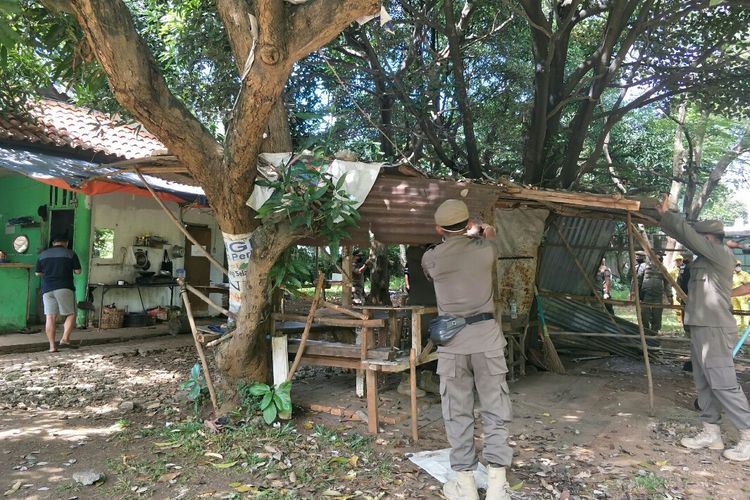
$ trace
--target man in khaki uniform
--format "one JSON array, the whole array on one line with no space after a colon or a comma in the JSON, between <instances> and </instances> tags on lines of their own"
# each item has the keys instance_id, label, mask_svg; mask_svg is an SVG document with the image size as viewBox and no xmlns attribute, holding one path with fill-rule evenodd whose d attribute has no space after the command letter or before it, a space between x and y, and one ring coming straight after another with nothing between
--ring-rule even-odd
<instances>
[{"instance_id":1,"label":"man in khaki uniform","mask_svg":"<svg viewBox=\"0 0 750 500\"><path fill-rule=\"evenodd\" d=\"M736 333L736 324L731 312L730 294L732 289L732 274L735 261L732 251L723 244L724 230L721 221L698 221L691 226L679 215L668 212L666 197L656 210L662 215L661 224L664 231L693 251L696 256L690 267L690 276L684 320L685 329L690 331L693 373L704 430L694 437L682 439L681 445L693 449L709 448L719 450L724 448L719 425L722 407L730 420L740 431L741 437L735 448L725 450L723 454L726 459L741 461L750 460L750 409L747 398L737 380L732 354Z\"/></svg>"},{"instance_id":2,"label":"man in khaki uniform","mask_svg":"<svg viewBox=\"0 0 750 500\"><path fill-rule=\"evenodd\" d=\"M507 369L504 353L505 341L499 323L494 317L492 269L497 256L494 228L485 224L478 226L469 220L469 211L462 200L446 200L435 212L436 229L445 241L424 253L421 263L426 276L434 282L439 315L467 318L467 324L447 345L438 347L438 368L443 416L448 440L451 446L450 463L457 476L455 480L447 482L442 492L448 499L479 500L472 472L479 466L474 443L474 389L479 394L484 435L484 457L488 463L488 500L510 500L505 468L511 465L512 450L507 443L509 423L511 419L511 404L506 377Z\"/></svg>"}]
</instances>

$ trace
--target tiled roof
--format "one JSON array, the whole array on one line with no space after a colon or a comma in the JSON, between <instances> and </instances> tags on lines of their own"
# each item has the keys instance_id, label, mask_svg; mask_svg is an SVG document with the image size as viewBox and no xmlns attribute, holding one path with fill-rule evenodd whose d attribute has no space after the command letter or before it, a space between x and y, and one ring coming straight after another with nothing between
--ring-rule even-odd
<instances>
[{"instance_id":1,"label":"tiled roof","mask_svg":"<svg viewBox=\"0 0 750 500\"><path fill-rule=\"evenodd\" d=\"M116 117L112 117L100 112L79 107L60 101L48 99L41 99L30 108L28 116L21 117L7 114L0 111L0 142L35 145L47 149L52 148L94 158L104 156L110 159L129 159L147 156L157 149L165 149L164 145L138 123L125 124Z\"/></svg>"}]
</instances>

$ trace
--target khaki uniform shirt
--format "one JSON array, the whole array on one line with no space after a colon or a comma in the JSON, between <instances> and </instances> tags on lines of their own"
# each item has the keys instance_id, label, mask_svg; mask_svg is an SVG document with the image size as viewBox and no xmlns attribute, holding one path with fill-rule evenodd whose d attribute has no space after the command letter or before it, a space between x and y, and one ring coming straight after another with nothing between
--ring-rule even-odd
<instances>
[{"instance_id":1,"label":"khaki uniform shirt","mask_svg":"<svg viewBox=\"0 0 750 500\"><path fill-rule=\"evenodd\" d=\"M735 320L732 314L730 297L732 285L732 276L736 260L731 250L723 244L708 241L704 236L698 233L680 216L674 213L667 213L662 216L661 225L665 232L682 243L697 256L690 265L690 278L687 292L688 298L685 310L685 325L721 328L736 328Z\"/></svg>"},{"instance_id":2,"label":"khaki uniform shirt","mask_svg":"<svg viewBox=\"0 0 750 500\"><path fill-rule=\"evenodd\" d=\"M422 266L426 276L432 280L434 284L439 314L457 317L467 317L482 313L495 313L493 296L492 273L493 265L497 257L496 245L492 241L464 236L447 238L445 242L427 251L422 258ZM501 331L498 320L487 320L465 326L447 345L439 347L437 351L456 354L473 354L503 348L506 343Z\"/></svg>"}]
</instances>

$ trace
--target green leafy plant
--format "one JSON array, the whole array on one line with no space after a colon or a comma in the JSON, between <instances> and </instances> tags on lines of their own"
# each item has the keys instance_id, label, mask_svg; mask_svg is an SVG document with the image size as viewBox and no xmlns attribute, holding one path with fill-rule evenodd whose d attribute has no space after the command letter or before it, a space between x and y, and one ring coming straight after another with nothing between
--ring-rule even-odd
<instances>
[{"instance_id":1,"label":"green leafy plant","mask_svg":"<svg viewBox=\"0 0 750 500\"><path fill-rule=\"evenodd\" d=\"M291 393L291 382L284 382L275 388L263 383L255 383L240 390L244 396L246 408L253 406L247 404L249 399L255 402L262 413L263 419L269 426L278 419L287 420L291 418L292 410Z\"/></svg>"},{"instance_id":2,"label":"green leafy plant","mask_svg":"<svg viewBox=\"0 0 750 500\"><path fill-rule=\"evenodd\" d=\"M179 386L181 390L186 390L188 399L193 402L195 412L197 413L200 409L207 392L207 387L205 379L201 372L201 367L199 363L195 363L191 369L189 378Z\"/></svg>"},{"instance_id":3,"label":"green leafy plant","mask_svg":"<svg viewBox=\"0 0 750 500\"><path fill-rule=\"evenodd\" d=\"M323 157L322 151L317 151L310 156L299 155L291 159L288 164L280 166L277 170L278 177L274 180L266 179L259 179L256 184L275 189L274 193L258 211L257 218L273 221L287 219L293 230L319 234L328 240L335 242L348 235L348 228L356 225L359 215L355 208L356 203L343 188L347 176L342 176L337 180L327 171L329 160Z\"/></svg>"}]
</instances>

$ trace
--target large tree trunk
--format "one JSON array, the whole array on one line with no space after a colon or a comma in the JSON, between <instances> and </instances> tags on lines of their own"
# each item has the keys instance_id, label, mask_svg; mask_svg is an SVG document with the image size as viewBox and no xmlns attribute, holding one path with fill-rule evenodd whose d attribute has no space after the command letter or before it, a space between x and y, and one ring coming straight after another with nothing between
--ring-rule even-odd
<instances>
[{"instance_id":1,"label":"large tree trunk","mask_svg":"<svg viewBox=\"0 0 750 500\"><path fill-rule=\"evenodd\" d=\"M279 255L300 236L292 233L287 225L262 226L254 231L251 239L253 247L248 267L247 282L241 297L241 305L232 339L220 345L216 353L218 367L229 383L224 385L232 386L234 381L241 380L267 381L266 347L265 340L268 325L270 292L269 287L269 274Z\"/></svg>"}]
</instances>

